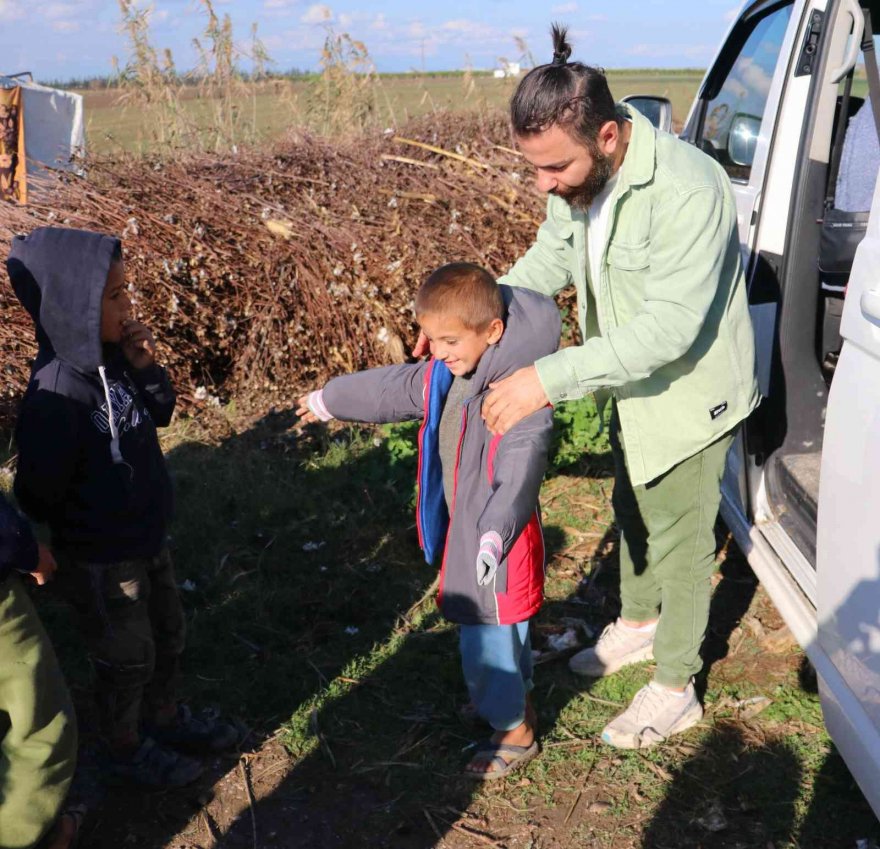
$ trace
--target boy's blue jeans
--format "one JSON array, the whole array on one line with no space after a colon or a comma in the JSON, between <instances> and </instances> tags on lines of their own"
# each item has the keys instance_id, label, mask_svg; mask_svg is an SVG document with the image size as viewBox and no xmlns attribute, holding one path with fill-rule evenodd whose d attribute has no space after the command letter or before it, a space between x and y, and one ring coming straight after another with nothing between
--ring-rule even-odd
<instances>
[{"instance_id":1,"label":"boy's blue jeans","mask_svg":"<svg viewBox=\"0 0 880 849\"><path fill-rule=\"evenodd\" d=\"M515 728L525 720L525 695L531 691L533 669L528 620L512 625L460 625L460 649L463 671L471 699L480 715L496 730L505 731Z\"/></svg>"}]
</instances>

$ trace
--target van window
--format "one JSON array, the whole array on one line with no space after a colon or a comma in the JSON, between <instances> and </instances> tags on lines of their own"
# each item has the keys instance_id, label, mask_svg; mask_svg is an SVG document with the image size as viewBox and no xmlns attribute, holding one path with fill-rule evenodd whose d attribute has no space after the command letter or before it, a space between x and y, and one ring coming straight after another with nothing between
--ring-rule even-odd
<instances>
[{"instance_id":1,"label":"van window","mask_svg":"<svg viewBox=\"0 0 880 849\"><path fill-rule=\"evenodd\" d=\"M718 159L733 181L747 182L751 171L756 142L776 67L792 10L792 4L786 4L760 18L753 26L717 95L706 104L700 147Z\"/></svg>"}]
</instances>

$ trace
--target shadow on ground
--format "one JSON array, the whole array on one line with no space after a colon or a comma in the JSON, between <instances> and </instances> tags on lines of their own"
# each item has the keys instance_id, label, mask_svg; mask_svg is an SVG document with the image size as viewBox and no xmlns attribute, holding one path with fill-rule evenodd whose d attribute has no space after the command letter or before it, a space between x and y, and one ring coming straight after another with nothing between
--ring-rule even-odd
<instances>
[{"instance_id":1,"label":"shadow on ground","mask_svg":"<svg viewBox=\"0 0 880 849\"><path fill-rule=\"evenodd\" d=\"M836 846L828 834L870 835L870 813L837 755L797 734L768 733L762 716L749 720L718 707L730 693L787 686L799 691L795 652L768 665L746 624L756 615L756 582L742 555L719 528L720 578L715 589L699 687L710 707L704 727L648 755L613 751L596 742L602 727L651 675L646 665L596 683L574 677L566 668L567 653L548 652L547 638L586 621L593 637L619 613L617 534L608 509L611 462L605 453L557 471L545 487L549 600L533 625L533 642L543 653L534 678L544 751L529 769L493 786L477 785L460 773L471 745L488 732L464 726L455 710L467 699L459 667L456 631L435 610L432 587L436 571L421 560L413 524L414 429L295 432L289 414L270 414L245 432L207 439L194 425L167 453L179 503L171 540L189 620L185 696L196 705L211 703L246 721L253 731L241 755L214 759L201 783L178 793L146 794L102 789L92 752L88 675L81 648L61 603L40 595L41 606L82 710L86 758L80 786L95 808L83 846L185 849L227 847L458 849L490 845L539 849L715 846ZM815 791L807 805L803 788L812 774Z\"/></svg>"},{"instance_id":2,"label":"shadow on ground","mask_svg":"<svg viewBox=\"0 0 880 849\"><path fill-rule=\"evenodd\" d=\"M252 727L241 757L213 759L202 782L180 792L149 794L103 787L90 704L90 678L79 639L61 601L42 595L41 608L70 679L81 716L83 755L77 791L92 807L85 846L248 846L267 845L322 847L429 846L466 812L476 788L461 772L471 743L482 735L462 725L455 709L467 699L458 663L457 634L435 611L432 586L436 572L421 559L412 518L415 476L414 429L383 432L356 428L298 433L289 414L269 414L247 431L209 440L193 429L166 453L178 503L170 542L189 619L184 694L194 705L213 704ZM548 528L548 556L565 537ZM553 713L562 709L569 696L560 688L552 702Z\"/></svg>"}]
</instances>

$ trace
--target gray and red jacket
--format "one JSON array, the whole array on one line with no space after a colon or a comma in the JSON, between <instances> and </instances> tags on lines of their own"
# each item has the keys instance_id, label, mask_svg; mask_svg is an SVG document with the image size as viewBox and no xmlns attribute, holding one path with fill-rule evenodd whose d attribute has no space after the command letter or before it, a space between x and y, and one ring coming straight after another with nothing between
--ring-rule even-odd
<instances>
[{"instance_id":1,"label":"gray and red jacket","mask_svg":"<svg viewBox=\"0 0 880 849\"><path fill-rule=\"evenodd\" d=\"M481 416L481 403L491 384L557 350L560 333L560 316L553 299L518 288L501 286L507 312L503 337L483 354L472 379L474 394L465 401L455 469L451 516L447 510L438 446L439 421L452 376L444 364L436 360L373 369L332 379L323 389L322 402L333 418L374 423L420 419L417 519L420 543L430 564L442 553L438 603L445 618L461 624L511 624L527 620L539 610L543 599L545 555L538 503L552 432L552 410L549 406L527 417L501 437L491 435ZM501 535L503 558L491 584L478 585L476 566L481 537L491 531Z\"/></svg>"}]
</instances>

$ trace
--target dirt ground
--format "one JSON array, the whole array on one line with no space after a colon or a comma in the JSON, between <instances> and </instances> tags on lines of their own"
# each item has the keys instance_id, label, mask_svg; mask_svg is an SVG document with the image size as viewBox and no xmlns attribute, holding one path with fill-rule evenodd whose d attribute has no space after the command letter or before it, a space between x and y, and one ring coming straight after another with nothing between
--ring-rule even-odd
<instances>
[{"instance_id":1,"label":"dirt ground","mask_svg":"<svg viewBox=\"0 0 880 849\"><path fill-rule=\"evenodd\" d=\"M239 756L215 759L199 785L177 793L145 794L111 790L91 817L83 846L107 848L126 846L184 849L219 847L299 847L344 849L369 846L405 849L488 847L555 849L566 847L707 847L856 846L854 828L869 829L873 819L841 764L833 764L826 782L847 784L857 810L836 843L823 826L806 835L811 813L797 810L802 769L789 742L796 738L825 750L823 730L804 719L802 710L764 722L765 710L783 688L800 688L807 700L814 685L804 658L739 552L725 541L704 655L709 672L701 687L713 694L701 727L648 754L622 753L603 746L539 704L544 745L542 757L512 779L478 788L431 757L431 749L461 750L472 733L448 717L421 715L417 706L382 763L358 763L358 739L336 740L299 762L282 746L280 734L256 741ZM566 653L549 659L538 671L565 678L566 686L579 687L564 670ZM600 600L592 612L614 603L614 588L595 583L586 591ZM790 827L798 820L801 836L775 842L780 811ZM537 628L545 636L559 629L559 622L545 615ZM415 786L427 782L433 788L427 799ZM557 558L550 570L566 571L565 558ZM737 694L753 692L771 694L742 699ZM420 763L412 759L416 749L428 756ZM569 597L583 602L583 586ZM600 705L612 703L582 691ZM826 826L834 811L821 813ZM369 680L359 686L369 694Z\"/></svg>"}]
</instances>

